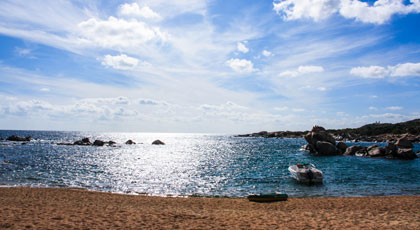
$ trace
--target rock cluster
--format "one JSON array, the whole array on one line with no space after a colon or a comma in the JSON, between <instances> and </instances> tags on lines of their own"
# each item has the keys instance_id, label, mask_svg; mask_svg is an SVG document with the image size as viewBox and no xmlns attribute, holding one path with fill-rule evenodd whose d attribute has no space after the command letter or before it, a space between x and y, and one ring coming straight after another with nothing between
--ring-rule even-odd
<instances>
[{"instance_id":1,"label":"rock cluster","mask_svg":"<svg viewBox=\"0 0 420 230\"><path fill-rule=\"evenodd\" d=\"M407 135L401 137L395 142L387 142L387 145L383 147L379 147L378 145L373 145L368 147L364 147L359 145L354 145L349 147L343 142L339 142L336 144L335 138L330 134L322 127L318 126L314 126L312 130L304 137L308 143L305 147L305 149L311 151L309 152L313 154L326 156L337 155L357 156L372 157L380 157L402 159L413 159L418 157L413 151L414 146Z\"/></svg>"},{"instance_id":2,"label":"rock cluster","mask_svg":"<svg viewBox=\"0 0 420 230\"><path fill-rule=\"evenodd\" d=\"M71 145L90 146L110 146L115 147L116 143L117 144L115 141L109 140L111 141L96 140L92 143L89 138L85 137L85 138L76 141L72 143L63 142L61 143L57 143L57 145ZM128 145L136 144L134 141L130 140L129 140L124 143Z\"/></svg>"}]
</instances>

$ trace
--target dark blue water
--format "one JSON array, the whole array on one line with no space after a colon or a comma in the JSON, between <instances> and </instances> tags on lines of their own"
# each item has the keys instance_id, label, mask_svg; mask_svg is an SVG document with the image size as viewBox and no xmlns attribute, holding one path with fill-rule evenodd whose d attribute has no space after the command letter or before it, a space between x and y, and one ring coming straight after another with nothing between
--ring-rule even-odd
<instances>
[{"instance_id":1,"label":"dark blue water","mask_svg":"<svg viewBox=\"0 0 420 230\"><path fill-rule=\"evenodd\" d=\"M36 140L24 144L13 142L0 141L0 185L8 186L67 187L79 187L91 190L121 193L144 193L163 196L188 196L192 195L242 197L252 193L284 192L292 196L348 196L420 194L420 159L410 161L402 160L378 159L349 156L318 157L298 149L306 142L302 139L287 139L239 138L223 135L187 134L113 133L32 131L0 131L0 137L5 138L11 135L30 136ZM324 181L323 185L309 186L300 184L291 179L287 167L300 161L308 161L313 163L324 172ZM88 136L92 142L96 139L117 141L117 147L73 146L55 145L59 142L72 142ZM162 146L150 145L154 139L159 139L167 144ZM124 145L128 139L134 140L137 145ZM416 144L415 152L419 150L420 146Z\"/></svg>"}]
</instances>

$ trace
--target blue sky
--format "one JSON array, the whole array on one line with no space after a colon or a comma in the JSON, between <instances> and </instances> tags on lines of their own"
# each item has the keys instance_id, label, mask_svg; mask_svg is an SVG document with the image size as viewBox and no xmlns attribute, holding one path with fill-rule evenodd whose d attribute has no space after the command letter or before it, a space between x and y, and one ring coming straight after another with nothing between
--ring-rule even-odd
<instances>
[{"instance_id":1,"label":"blue sky","mask_svg":"<svg viewBox=\"0 0 420 230\"><path fill-rule=\"evenodd\" d=\"M357 127L372 122L400 122L420 117L420 0L382 0L374 1L344 0L216 1L192 0L174 1L152 0L125 1L3 0L0 4L0 129L78 130L99 131L240 133L264 130L307 130L316 124L331 128Z\"/></svg>"}]
</instances>

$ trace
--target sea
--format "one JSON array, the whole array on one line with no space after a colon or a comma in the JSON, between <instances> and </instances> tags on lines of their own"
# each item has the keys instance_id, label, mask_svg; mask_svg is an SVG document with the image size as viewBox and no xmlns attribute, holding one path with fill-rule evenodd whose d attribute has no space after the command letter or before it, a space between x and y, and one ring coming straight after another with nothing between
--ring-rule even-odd
<instances>
[{"instance_id":1,"label":"sea","mask_svg":"<svg viewBox=\"0 0 420 230\"><path fill-rule=\"evenodd\" d=\"M300 148L307 142L301 138L278 138L236 137L232 135L163 133L116 133L94 132L32 131L0 130L0 138L4 139L11 135L24 136L31 136L33 140L25 143L19 142L0 141L0 186L7 187L19 186L73 188L116 193L150 195L154 196L241 197L245 197L250 194L273 193L285 193L292 197L320 197L420 195L420 158L413 160L403 160L347 156L315 156ZM288 171L289 166L300 162L311 162L324 172L324 183L316 185L301 184L292 179ZM97 139L107 141L111 140L117 143L114 147L78 146L56 145L61 142L72 142L88 137L92 142ZM386 143L348 143L348 145L360 144L366 146L374 144L381 146ZM150 144L157 139L163 141L166 145L154 145ZM135 141L136 145L125 145L128 139ZM415 152L420 151L420 144L415 144Z\"/></svg>"}]
</instances>

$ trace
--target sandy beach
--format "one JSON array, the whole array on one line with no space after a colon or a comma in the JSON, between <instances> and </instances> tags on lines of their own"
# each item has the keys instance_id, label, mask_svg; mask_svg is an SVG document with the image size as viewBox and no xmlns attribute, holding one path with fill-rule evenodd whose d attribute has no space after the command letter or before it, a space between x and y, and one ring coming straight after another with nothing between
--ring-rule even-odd
<instances>
[{"instance_id":1,"label":"sandy beach","mask_svg":"<svg viewBox=\"0 0 420 230\"><path fill-rule=\"evenodd\" d=\"M0 229L420 229L420 196L363 197L325 198L289 198L288 201L271 203L255 203L243 198L180 198L125 195L69 189L18 188L0 188Z\"/></svg>"}]
</instances>

